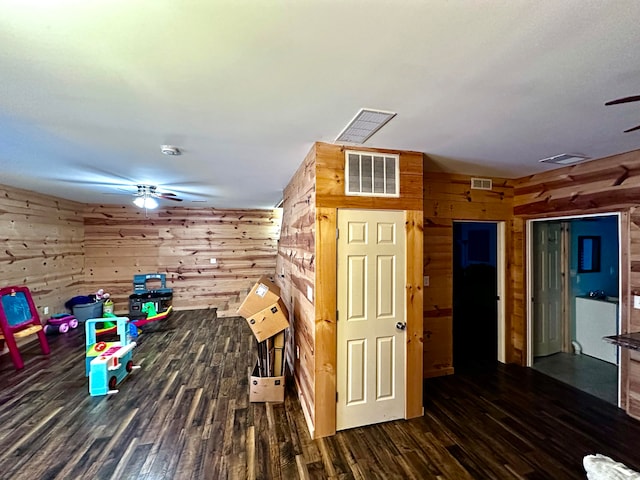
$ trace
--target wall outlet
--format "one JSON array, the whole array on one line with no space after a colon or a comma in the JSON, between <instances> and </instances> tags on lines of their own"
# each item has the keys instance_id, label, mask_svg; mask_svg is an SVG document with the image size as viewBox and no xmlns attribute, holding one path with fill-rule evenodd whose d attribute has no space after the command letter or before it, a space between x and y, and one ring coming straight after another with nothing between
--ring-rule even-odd
<instances>
[{"instance_id":1,"label":"wall outlet","mask_svg":"<svg viewBox=\"0 0 640 480\"><path fill-rule=\"evenodd\" d=\"M47 306L46 305L43 309L43 313L44 315L48 315L49 313L49 307Z\"/></svg>"},{"instance_id":2,"label":"wall outlet","mask_svg":"<svg viewBox=\"0 0 640 480\"><path fill-rule=\"evenodd\" d=\"M423 279L423 285L424 287L428 287L429 286L429 282L430 280L429 276L424 276Z\"/></svg>"},{"instance_id":3,"label":"wall outlet","mask_svg":"<svg viewBox=\"0 0 640 480\"><path fill-rule=\"evenodd\" d=\"M217 259L215 258L210 258L210 264L215 264L217 263Z\"/></svg>"}]
</instances>

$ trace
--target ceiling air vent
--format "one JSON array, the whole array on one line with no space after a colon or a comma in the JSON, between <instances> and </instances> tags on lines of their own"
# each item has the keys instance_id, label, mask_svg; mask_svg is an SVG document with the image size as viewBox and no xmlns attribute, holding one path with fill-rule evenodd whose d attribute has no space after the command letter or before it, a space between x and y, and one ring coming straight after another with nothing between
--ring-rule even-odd
<instances>
[{"instance_id":1,"label":"ceiling air vent","mask_svg":"<svg viewBox=\"0 0 640 480\"><path fill-rule=\"evenodd\" d=\"M379 154L372 152L361 152L347 151L345 155L345 191L345 195L399 197L399 155Z\"/></svg>"},{"instance_id":2,"label":"ceiling air vent","mask_svg":"<svg viewBox=\"0 0 640 480\"><path fill-rule=\"evenodd\" d=\"M396 116L396 113L379 110L369 109L362 108L337 137L335 141L348 143L363 144L389 121Z\"/></svg>"},{"instance_id":3,"label":"ceiling air vent","mask_svg":"<svg viewBox=\"0 0 640 480\"><path fill-rule=\"evenodd\" d=\"M561 154L539 160L539 162L546 163L550 163L562 165L567 165L577 163L589 159L590 157L581 154L567 153Z\"/></svg>"},{"instance_id":4,"label":"ceiling air vent","mask_svg":"<svg viewBox=\"0 0 640 480\"><path fill-rule=\"evenodd\" d=\"M471 178L471 189L486 190L492 190L492 181L491 179L481 178Z\"/></svg>"}]
</instances>

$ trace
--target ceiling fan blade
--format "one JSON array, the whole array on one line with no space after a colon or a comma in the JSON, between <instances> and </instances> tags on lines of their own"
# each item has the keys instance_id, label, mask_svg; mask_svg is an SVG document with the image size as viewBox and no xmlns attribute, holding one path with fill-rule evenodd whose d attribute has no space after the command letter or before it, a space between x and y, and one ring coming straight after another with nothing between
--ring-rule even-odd
<instances>
[{"instance_id":1,"label":"ceiling fan blade","mask_svg":"<svg viewBox=\"0 0 640 480\"><path fill-rule=\"evenodd\" d=\"M135 187L126 188L122 187L114 187L117 192L103 192L103 194L108 195L139 195L140 193L136 191Z\"/></svg>"},{"instance_id":2,"label":"ceiling fan blade","mask_svg":"<svg viewBox=\"0 0 640 480\"><path fill-rule=\"evenodd\" d=\"M625 130L624 129L624 133L626 133L638 130L640 129L640 125L636 126L632 128Z\"/></svg>"},{"instance_id":3,"label":"ceiling fan blade","mask_svg":"<svg viewBox=\"0 0 640 480\"><path fill-rule=\"evenodd\" d=\"M182 202L183 200L174 196L165 196L165 194L156 194L157 197L162 199L175 201Z\"/></svg>"},{"instance_id":4,"label":"ceiling fan blade","mask_svg":"<svg viewBox=\"0 0 640 480\"><path fill-rule=\"evenodd\" d=\"M84 185L99 187L114 188L127 187L128 185L121 183L113 183L84 180L73 179L65 178L55 178L56 181L67 183L69 184ZM131 189L135 189L137 185L130 185L129 188ZM129 189L125 191L130 191Z\"/></svg>"},{"instance_id":5,"label":"ceiling fan blade","mask_svg":"<svg viewBox=\"0 0 640 480\"><path fill-rule=\"evenodd\" d=\"M154 192L158 194L158 195L165 196L170 196L174 197L178 196L174 193L168 192Z\"/></svg>"},{"instance_id":6,"label":"ceiling fan blade","mask_svg":"<svg viewBox=\"0 0 640 480\"><path fill-rule=\"evenodd\" d=\"M607 106L633 102L638 101L640 101L640 95L634 95L636 96L632 96L620 98L615 100L609 101L604 104Z\"/></svg>"}]
</instances>

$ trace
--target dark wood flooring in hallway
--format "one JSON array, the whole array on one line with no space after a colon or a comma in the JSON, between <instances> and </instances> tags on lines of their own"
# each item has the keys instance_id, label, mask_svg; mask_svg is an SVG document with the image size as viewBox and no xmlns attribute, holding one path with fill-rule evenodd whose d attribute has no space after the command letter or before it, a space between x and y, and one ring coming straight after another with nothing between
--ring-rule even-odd
<instances>
[{"instance_id":1,"label":"dark wood flooring in hallway","mask_svg":"<svg viewBox=\"0 0 640 480\"><path fill-rule=\"evenodd\" d=\"M216 319L214 311L174 312L169 319L145 327L133 359L142 366L124 381L118 394L91 398L84 373L84 331L78 330L51 339L52 352L47 358L39 354L38 348L24 347L25 369L16 373L7 355L0 356L0 478L5 479L352 479L585 479L581 458L588 453L603 453L640 471L640 424L612 405L560 383L533 370L507 365L485 373L469 373L425 381L425 416L411 421L398 421L341 432L330 438L311 440L296 395L290 387L284 404L254 404L248 402L248 372L255 358L255 343L245 321L239 318Z\"/></svg>"}]
</instances>

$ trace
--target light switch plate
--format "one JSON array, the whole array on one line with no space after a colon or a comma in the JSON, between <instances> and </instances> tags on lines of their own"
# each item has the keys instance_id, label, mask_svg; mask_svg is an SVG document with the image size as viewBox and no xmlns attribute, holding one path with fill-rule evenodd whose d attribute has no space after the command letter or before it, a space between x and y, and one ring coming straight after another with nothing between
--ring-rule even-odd
<instances>
[{"instance_id":1,"label":"light switch plate","mask_svg":"<svg viewBox=\"0 0 640 480\"><path fill-rule=\"evenodd\" d=\"M309 301L312 302L313 302L313 289L312 287L308 285L307 288L307 293L306 295Z\"/></svg>"},{"instance_id":2,"label":"light switch plate","mask_svg":"<svg viewBox=\"0 0 640 480\"><path fill-rule=\"evenodd\" d=\"M430 280L429 276L424 276L423 279L423 286L428 288Z\"/></svg>"},{"instance_id":3,"label":"light switch plate","mask_svg":"<svg viewBox=\"0 0 640 480\"><path fill-rule=\"evenodd\" d=\"M640 309L640 296L636 295L634 295L633 300L633 308L636 309Z\"/></svg>"}]
</instances>

